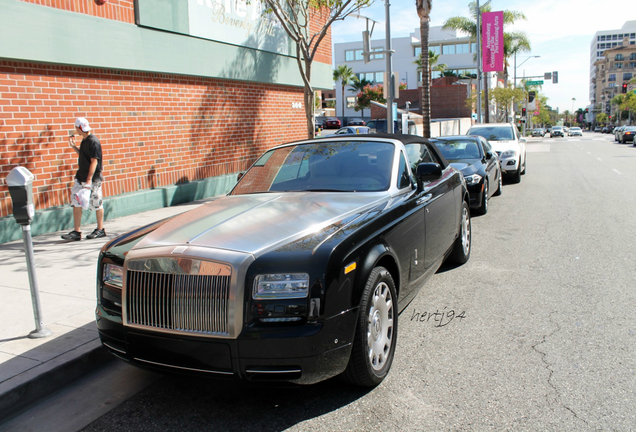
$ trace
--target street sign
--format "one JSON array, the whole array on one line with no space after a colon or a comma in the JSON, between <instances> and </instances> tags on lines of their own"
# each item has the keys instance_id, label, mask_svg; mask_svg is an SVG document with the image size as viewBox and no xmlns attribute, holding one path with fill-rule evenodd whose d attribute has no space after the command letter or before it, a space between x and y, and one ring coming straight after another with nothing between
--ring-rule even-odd
<instances>
[{"instance_id":1,"label":"street sign","mask_svg":"<svg viewBox=\"0 0 636 432\"><path fill-rule=\"evenodd\" d=\"M543 85L544 83L544 81L542 80L538 80L534 81L527 81L526 84L529 85Z\"/></svg>"}]
</instances>

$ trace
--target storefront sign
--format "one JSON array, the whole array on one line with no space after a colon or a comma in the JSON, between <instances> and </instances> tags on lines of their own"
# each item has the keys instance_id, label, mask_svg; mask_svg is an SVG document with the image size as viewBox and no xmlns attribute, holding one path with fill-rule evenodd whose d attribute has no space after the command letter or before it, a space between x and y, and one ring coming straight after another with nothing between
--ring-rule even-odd
<instances>
[{"instance_id":1,"label":"storefront sign","mask_svg":"<svg viewBox=\"0 0 636 432\"><path fill-rule=\"evenodd\" d=\"M273 15L263 14L265 7L260 1L255 0L248 2L244 0L188 0L189 35L235 45L288 55L291 51L291 40Z\"/></svg>"}]
</instances>

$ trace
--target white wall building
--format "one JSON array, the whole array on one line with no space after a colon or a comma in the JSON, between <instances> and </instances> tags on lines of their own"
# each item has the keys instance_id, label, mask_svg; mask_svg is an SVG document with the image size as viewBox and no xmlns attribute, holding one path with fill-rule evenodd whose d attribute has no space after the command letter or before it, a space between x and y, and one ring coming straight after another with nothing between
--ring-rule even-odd
<instances>
[{"instance_id":1,"label":"white wall building","mask_svg":"<svg viewBox=\"0 0 636 432\"><path fill-rule=\"evenodd\" d=\"M429 36L429 50L440 54L437 64L446 64L447 70L464 75L476 75L477 71L476 58L476 43L468 37L458 36L458 32L454 30L443 30L441 26L430 27ZM342 65L347 65L360 77L376 83L383 83L386 69L386 60L383 53L374 55L369 63L364 62L362 54L362 38L358 41L334 44L333 55L335 67ZM407 84L408 89L417 89L421 84L420 78L415 61L419 58L421 50L420 31L417 27L409 37L392 38L392 48L395 52L392 57L393 71L399 75L399 80ZM346 102L344 115L350 117L360 116L360 112L354 111L355 95L347 85L345 91ZM335 85L336 93L336 116L342 116L342 85L338 81ZM385 51L385 39L375 39L370 42L372 51ZM440 72L433 72L433 78L439 77ZM365 115L370 111L365 110Z\"/></svg>"},{"instance_id":2,"label":"white wall building","mask_svg":"<svg viewBox=\"0 0 636 432\"><path fill-rule=\"evenodd\" d=\"M600 31L596 32L591 42L590 49L590 79L589 96L592 106L602 101L596 100L598 95L596 85L596 67L595 63L599 60L604 60L603 52L607 49L616 47L622 45L624 37L628 37L630 45L636 44L636 21L627 21L621 29ZM607 83L608 87L617 84Z\"/></svg>"}]
</instances>

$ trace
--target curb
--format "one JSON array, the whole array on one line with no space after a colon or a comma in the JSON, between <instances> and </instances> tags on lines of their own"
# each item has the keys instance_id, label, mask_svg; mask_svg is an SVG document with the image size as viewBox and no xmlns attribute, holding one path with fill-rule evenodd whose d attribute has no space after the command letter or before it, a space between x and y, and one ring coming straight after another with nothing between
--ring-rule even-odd
<instances>
[{"instance_id":1,"label":"curb","mask_svg":"<svg viewBox=\"0 0 636 432\"><path fill-rule=\"evenodd\" d=\"M4 423L33 405L69 385L73 382L114 361L115 357L111 354L101 345L101 340L97 339L64 354L42 366L31 370L11 380L19 380L19 383L14 383L10 389L0 389L0 425Z\"/></svg>"}]
</instances>

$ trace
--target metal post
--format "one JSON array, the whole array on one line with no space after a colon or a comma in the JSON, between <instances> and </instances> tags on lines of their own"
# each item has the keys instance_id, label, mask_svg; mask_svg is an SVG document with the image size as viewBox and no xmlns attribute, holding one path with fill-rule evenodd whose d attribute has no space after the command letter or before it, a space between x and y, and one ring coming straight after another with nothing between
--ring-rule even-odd
<instances>
[{"instance_id":1,"label":"metal post","mask_svg":"<svg viewBox=\"0 0 636 432\"><path fill-rule=\"evenodd\" d=\"M480 5L479 0L476 0L477 12L477 26L476 30L477 50L477 122L478 124L482 123L481 91L482 85L482 70L481 47L481 18Z\"/></svg>"},{"instance_id":2,"label":"metal post","mask_svg":"<svg viewBox=\"0 0 636 432\"><path fill-rule=\"evenodd\" d=\"M392 67L392 49L391 44L390 21L390 5L389 0L385 0L386 34L386 63L387 77L389 82L384 84L387 86L387 133L394 134L393 109L394 97L395 93L394 88L394 81Z\"/></svg>"},{"instance_id":3,"label":"metal post","mask_svg":"<svg viewBox=\"0 0 636 432\"><path fill-rule=\"evenodd\" d=\"M34 261L34 256L31 233L30 225L22 225L23 242L25 247L27 263L27 268L29 280L36 329L29 334L29 338L42 338L50 336L52 333L48 328L43 327L43 323L36 275Z\"/></svg>"}]
</instances>

